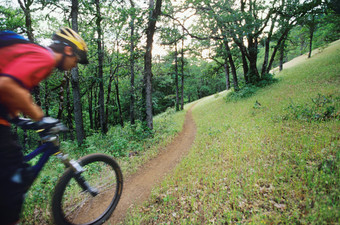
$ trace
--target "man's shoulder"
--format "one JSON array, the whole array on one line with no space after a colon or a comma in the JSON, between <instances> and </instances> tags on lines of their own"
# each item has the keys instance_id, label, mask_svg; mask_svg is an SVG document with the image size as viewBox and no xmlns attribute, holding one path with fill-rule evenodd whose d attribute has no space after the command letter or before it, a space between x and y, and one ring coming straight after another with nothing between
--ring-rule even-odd
<instances>
[{"instance_id":1,"label":"man's shoulder","mask_svg":"<svg viewBox=\"0 0 340 225\"><path fill-rule=\"evenodd\" d=\"M22 43L20 43L15 45L21 46L19 47L21 48L27 51L27 52L38 53L51 55L51 54L50 50L44 47L37 44L31 43L24 44Z\"/></svg>"},{"instance_id":2,"label":"man's shoulder","mask_svg":"<svg viewBox=\"0 0 340 225\"><path fill-rule=\"evenodd\" d=\"M35 44L29 43L27 44L17 44L9 46L4 48L0 48L0 55L4 55L5 57L0 58L0 70L1 74L5 74L20 81L25 88L30 89L37 85L41 80L45 78L51 73L55 66L56 62L54 58L53 54L50 50ZM3 66L1 69L1 64Z\"/></svg>"},{"instance_id":3,"label":"man's shoulder","mask_svg":"<svg viewBox=\"0 0 340 225\"><path fill-rule=\"evenodd\" d=\"M52 51L42 46L32 43L23 44L19 43L21 44L16 44L10 49L17 53L13 53L13 54L17 54L17 57L26 57L33 61L38 61L41 63L54 64L54 60L53 53Z\"/></svg>"}]
</instances>

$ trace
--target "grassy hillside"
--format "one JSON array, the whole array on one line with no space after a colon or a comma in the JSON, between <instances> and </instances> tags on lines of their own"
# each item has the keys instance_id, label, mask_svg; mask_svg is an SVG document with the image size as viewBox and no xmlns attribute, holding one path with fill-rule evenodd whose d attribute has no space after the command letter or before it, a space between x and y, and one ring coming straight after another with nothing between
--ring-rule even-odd
<instances>
[{"instance_id":1,"label":"grassy hillside","mask_svg":"<svg viewBox=\"0 0 340 225\"><path fill-rule=\"evenodd\" d=\"M223 93L199 101L192 112L198 129L196 139L190 153L161 185L153 191L150 201L140 207L133 209L124 224L232 224L236 223L263 224L338 224L340 216L339 164L340 160L339 142L340 124L339 120L340 104L340 43L339 41L308 59L277 74L278 82L259 91L251 97L234 102L226 102L224 96L228 93Z\"/></svg>"}]
</instances>

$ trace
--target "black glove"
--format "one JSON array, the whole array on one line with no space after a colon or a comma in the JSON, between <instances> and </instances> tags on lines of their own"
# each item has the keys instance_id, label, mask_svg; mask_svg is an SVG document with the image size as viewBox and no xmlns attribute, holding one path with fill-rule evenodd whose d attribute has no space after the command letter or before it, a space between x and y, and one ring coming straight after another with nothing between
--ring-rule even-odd
<instances>
[{"instance_id":1,"label":"black glove","mask_svg":"<svg viewBox=\"0 0 340 225\"><path fill-rule=\"evenodd\" d=\"M26 118L22 118L16 117L8 121L11 123L15 124L17 126L21 127L23 129L32 129L32 127L34 127L35 122L34 122L31 120Z\"/></svg>"},{"instance_id":2,"label":"black glove","mask_svg":"<svg viewBox=\"0 0 340 225\"><path fill-rule=\"evenodd\" d=\"M39 130L40 129L47 129L51 128L57 124L60 123L59 120L49 117L43 117L43 119L37 122L33 122L33 121L29 119L16 117L16 118L11 119L10 122L22 128L23 129Z\"/></svg>"},{"instance_id":3,"label":"black glove","mask_svg":"<svg viewBox=\"0 0 340 225\"><path fill-rule=\"evenodd\" d=\"M61 122L57 119L50 117L43 117L43 119L37 122L36 123L36 127L37 125L38 129L49 129L55 126Z\"/></svg>"}]
</instances>

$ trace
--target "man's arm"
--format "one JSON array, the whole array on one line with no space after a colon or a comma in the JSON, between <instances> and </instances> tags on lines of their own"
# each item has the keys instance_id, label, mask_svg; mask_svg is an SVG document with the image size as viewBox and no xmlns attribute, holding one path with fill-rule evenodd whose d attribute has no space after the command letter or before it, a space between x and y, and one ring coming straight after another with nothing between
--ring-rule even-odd
<instances>
[{"instance_id":1,"label":"man's arm","mask_svg":"<svg viewBox=\"0 0 340 225\"><path fill-rule=\"evenodd\" d=\"M38 121L42 119L44 115L43 111L39 106L34 103L30 92L18 84L16 81L9 77L0 77L0 102L7 107L11 117L16 117L21 111L25 115L36 121Z\"/></svg>"}]
</instances>

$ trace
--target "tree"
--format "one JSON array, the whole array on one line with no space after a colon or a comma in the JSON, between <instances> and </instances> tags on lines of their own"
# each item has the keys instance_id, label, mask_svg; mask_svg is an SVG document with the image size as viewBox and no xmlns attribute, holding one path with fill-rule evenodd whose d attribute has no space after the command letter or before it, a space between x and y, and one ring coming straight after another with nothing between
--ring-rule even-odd
<instances>
[{"instance_id":1,"label":"tree","mask_svg":"<svg viewBox=\"0 0 340 225\"><path fill-rule=\"evenodd\" d=\"M18 2L20 6L24 13L25 17L26 35L27 33L28 39L32 42L34 42L35 41L34 37L32 24L31 9L30 9L34 1L35 0L18 0Z\"/></svg>"},{"instance_id":2,"label":"tree","mask_svg":"<svg viewBox=\"0 0 340 225\"><path fill-rule=\"evenodd\" d=\"M175 46L174 58L175 60L175 80L176 96L176 100L175 105L176 111L179 111L179 91L178 74L178 56L177 43L176 41Z\"/></svg>"},{"instance_id":3,"label":"tree","mask_svg":"<svg viewBox=\"0 0 340 225\"><path fill-rule=\"evenodd\" d=\"M227 41L224 46L227 48L230 44L234 43L238 46L242 61L244 77L246 83L256 84L265 73L269 73L276 53L284 43L291 28L296 25L299 20L311 10L319 5L320 1L306 1L302 3L296 0L272 1L252 0L230 1L220 1L215 0L209 1L190 0L186 2L187 6L195 9L196 13L199 17L199 23L190 30L197 32L191 37L203 37L215 40L222 40ZM257 67L258 60L259 44L261 40L265 40L265 55L261 72L260 74ZM273 40L274 34L276 39L270 60L269 61L270 44ZM230 57L228 62L232 62Z\"/></svg>"},{"instance_id":4,"label":"tree","mask_svg":"<svg viewBox=\"0 0 340 225\"><path fill-rule=\"evenodd\" d=\"M182 40L181 53L181 110L185 109L184 108L184 76L185 78L184 73L184 28L183 30Z\"/></svg>"},{"instance_id":5,"label":"tree","mask_svg":"<svg viewBox=\"0 0 340 225\"><path fill-rule=\"evenodd\" d=\"M26 35L27 33L28 38L31 42L35 42L35 40L33 32L32 22L31 11L31 7L34 1L35 0L18 0L18 2L20 6L24 13L25 17ZM33 93L37 105L41 106L40 89L40 85L39 85L35 87L34 86Z\"/></svg>"},{"instance_id":6,"label":"tree","mask_svg":"<svg viewBox=\"0 0 340 225\"><path fill-rule=\"evenodd\" d=\"M311 56L312 50L312 46L314 33L316 29L316 15L312 12L309 16L308 20L306 24L308 26L309 34L309 49L308 58L312 57Z\"/></svg>"},{"instance_id":7,"label":"tree","mask_svg":"<svg viewBox=\"0 0 340 225\"><path fill-rule=\"evenodd\" d=\"M98 99L99 109L100 126L102 134L107 132L107 124L105 119L104 100L104 89L103 68L103 60L104 54L102 46L102 33L101 22L103 19L101 15L100 6L100 2L99 0L95 0L96 12L96 29L98 37L97 36L98 64L98 69L99 89L99 97Z\"/></svg>"},{"instance_id":8,"label":"tree","mask_svg":"<svg viewBox=\"0 0 340 225\"><path fill-rule=\"evenodd\" d=\"M278 28L273 36L273 40L275 38L276 42L273 48L272 55L270 59L267 67L264 71L265 73L269 73L272 67L276 53L279 50L284 53L284 49L279 49L284 47L290 31L307 15L311 13L314 9L320 6L321 2L320 0L304 1L306 2L301 3L298 1L290 0L292 1L283 1L283 3L275 7L274 7L273 11L278 15L276 20L272 22L278 23L277 28Z\"/></svg>"},{"instance_id":9,"label":"tree","mask_svg":"<svg viewBox=\"0 0 340 225\"><path fill-rule=\"evenodd\" d=\"M74 118L75 122L76 134L78 144L81 145L83 142L85 138L83 123L82 106L81 99L79 81L79 73L78 66L77 68L73 68L71 71L71 79L73 98ZM74 30L78 33L78 10L79 6L78 4L78 0L72 0L71 14L72 28Z\"/></svg>"},{"instance_id":10,"label":"tree","mask_svg":"<svg viewBox=\"0 0 340 225\"><path fill-rule=\"evenodd\" d=\"M229 90L230 88L230 74L229 76L230 72L230 69L229 64L226 58L225 60L224 66L225 70L226 84L226 90Z\"/></svg>"},{"instance_id":11,"label":"tree","mask_svg":"<svg viewBox=\"0 0 340 225\"><path fill-rule=\"evenodd\" d=\"M155 32L157 19L161 13L162 0L156 0L156 5L154 5L154 0L149 0L149 16L148 25L146 31L147 38L146 42L146 46L144 58L144 89L143 94L145 102L145 116L144 121L146 122L149 129L153 129L153 123L152 100L152 55L153 37Z\"/></svg>"},{"instance_id":12,"label":"tree","mask_svg":"<svg viewBox=\"0 0 340 225\"><path fill-rule=\"evenodd\" d=\"M135 3L131 0L130 1L131 7L131 11L130 18L131 16L130 25L130 74L130 122L131 124L135 124L135 69L134 71L135 63L135 52L134 54L135 48L135 21L136 17L135 12L136 11L135 7Z\"/></svg>"},{"instance_id":13,"label":"tree","mask_svg":"<svg viewBox=\"0 0 340 225\"><path fill-rule=\"evenodd\" d=\"M14 31L18 33L22 33L21 27L22 29L25 25L24 21L21 19L24 17L23 12L19 9L8 8L4 6L0 6L0 30L10 30Z\"/></svg>"},{"instance_id":14,"label":"tree","mask_svg":"<svg viewBox=\"0 0 340 225\"><path fill-rule=\"evenodd\" d=\"M178 54L179 56L178 49L178 44L179 40L183 38L183 36L179 34L176 24L173 24L172 27L164 27L161 32L161 35L162 45L169 46L171 50L172 49L175 49L169 53L172 56L173 60L173 71L170 72L174 74L175 86L175 107L176 111L179 111L180 106L179 95L179 68L178 70L179 65Z\"/></svg>"}]
</instances>

